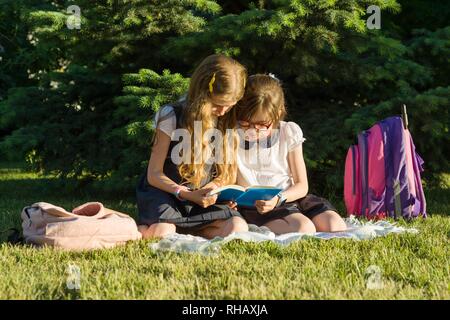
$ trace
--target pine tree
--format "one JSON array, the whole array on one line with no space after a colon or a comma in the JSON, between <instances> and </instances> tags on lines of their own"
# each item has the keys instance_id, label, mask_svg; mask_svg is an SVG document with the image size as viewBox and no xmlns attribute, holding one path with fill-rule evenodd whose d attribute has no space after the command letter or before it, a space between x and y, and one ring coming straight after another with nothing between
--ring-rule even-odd
<instances>
[{"instance_id":1,"label":"pine tree","mask_svg":"<svg viewBox=\"0 0 450 320\"><path fill-rule=\"evenodd\" d=\"M101 182L106 189L120 191L126 186L133 191L136 175L141 173L148 163L154 131L153 115L163 105L175 102L187 92L189 79L185 78L179 74L173 74L168 70L164 70L161 75L149 69L141 69L137 74L124 74L123 79L125 86L123 91L124 95L114 99L117 107L110 122L125 123L122 127L118 126L114 128L106 135L106 143L115 150L121 150L114 158L115 170L107 177L106 181Z\"/></svg>"},{"instance_id":2,"label":"pine tree","mask_svg":"<svg viewBox=\"0 0 450 320\"><path fill-rule=\"evenodd\" d=\"M291 120L297 121L302 127L308 141L304 149L313 187L330 192L342 187L343 165L348 146L353 143L357 132L370 126L384 117L399 114L401 105L407 103L411 121L411 130L417 141L418 150L422 151L429 169L426 174L449 170L444 157L448 152L448 138L443 137L448 130L448 99L446 74L448 69L448 34L445 28L432 32L424 30L411 30L406 20L402 18L399 3L392 1L321 1L294 0L290 1L256 1L240 13L230 10L232 14L216 17L204 30L175 38L162 50L172 58L183 56L187 64L195 65L199 58L198 51L209 53L220 52L233 56L248 67L250 73L273 73L283 80L288 96L288 111ZM378 5L382 13L382 30L369 30L366 26L366 10L369 5ZM232 7L229 1L220 1L225 6ZM420 8L424 3L416 0L415 5ZM438 147L439 152L429 152ZM426 11L432 15L435 9ZM413 9L408 2L409 12ZM240 1L241 8L246 6Z\"/></svg>"},{"instance_id":3,"label":"pine tree","mask_svg":"<svg viewBox=\"0 0 450 320\"><path fill-rule=\"evenodd\" d=\"M164 57L158 49L171 37L190 32L198 31L205 25L207 18L216 13L220 8L215 2L202 0L166 1L125 0L93 2L88 0L81 0L76 2L81 10L81 29L69 29L66 24L71 15L67 10L72 1L46 1L38 7L27 1L23 1L20 14L26 16L24 20L26 31L33 40L33 53L45 53L48 62L31 67L29 72L35 76L35 81L25 86L10 89L6 100L0 102L1 128L9 128L18 122L20 126L0 142L0 148L11 158L25 157L36 170L55 173L65 177L83 177L98 179L108 176L122 166L122 156L127 154L127 147L116 143L127 140L126 134L133 134L132 126L127 130L120 130L137 119L115 116L123 113L114 102L116 97L122 94L122 74L146 67L161 72L164 68ZM147 157L146 153L128 156L142 159ZM119 131L125 135L120 139L116 138Z\"/></svg>"},{"instance_id":4,"label":"pine tree","mask_svg":"<svg viewBox=\"0 0 450 320\"><path fill-rule=\"evenodd\" d=\"M247 66L249 73L273 73L282 80L287 94L289 119L300 123L307 139L304 149L313 191L324 193L341 190L345 151L354 141L356 133L387 116L398 114L403 103L408 106L411 130L418 150L426 160L426 178L437 178L441 172L448 172L449 136L449 56L450 39L448 2L438 0L430 7L425 0L342 0L338 1L284 0L265 1L141 0L76 1L81 10L81 29L70 29L66 26L70 1L45 1L20 0L1 2L5 9L0 12L0 42L5 49L0 65L0 127L6 137L0 137L0 150L11 158L24 158L38 170L52 171L66 177L90 177L109 189L130 190L149 158L152 129L152 116L161 105L177 99L186 89L189 76L197 64L209 54L220 52L231 56ZM372 4L381 8L381 30L370 30L366 27L367 9ZM5 44L4 34L15 44Z\"/></svg>"}]
</instances>

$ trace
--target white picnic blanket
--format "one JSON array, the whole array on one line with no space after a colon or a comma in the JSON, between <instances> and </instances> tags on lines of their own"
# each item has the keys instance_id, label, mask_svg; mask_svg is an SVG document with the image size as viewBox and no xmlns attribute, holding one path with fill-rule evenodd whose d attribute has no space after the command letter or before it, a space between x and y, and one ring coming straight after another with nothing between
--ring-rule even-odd
<instances>
[{"instance_id":1,"label":"white picnic blanket","mask_svg":"<svg viewBox=\"0 0 450 320\"><path fill-rule=\"evenodd\" d=\"M252 242L271 241L282 246L286 246L295 241L307 238L329 239L338 238L345 238L357 240L367 240L386 235L390 233L401 233L408 232L417 234L418 230L414 228L407 228L398 226L394 223L382 220L376 222L368 221L364 222L359 220L352 216L345 219L347 226L347 231L330 233L324 232L317 232L312 235L301 233L289 233L276 235L266 227L259 227L255 225L249 225L249 231L233 233L224 238L220 237L216 237L210 240L196 236L175 233L168 236L156 243L151 243L150 248L155 251L189 252L207 255L216 254L220 252L220 246L235 239L239 239L248 242Z\"/></svg>"}]
</instances>

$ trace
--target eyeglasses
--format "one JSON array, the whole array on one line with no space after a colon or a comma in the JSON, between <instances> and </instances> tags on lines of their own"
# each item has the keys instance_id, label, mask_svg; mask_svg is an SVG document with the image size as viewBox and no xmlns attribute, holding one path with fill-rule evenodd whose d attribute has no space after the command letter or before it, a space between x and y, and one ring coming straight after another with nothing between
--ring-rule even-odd
<instances>
[{"instance_id":1,"label":"eyeglasses","mask_svg":"<svg viewBox=\"0 0 450 320\"><path fill-rule=\"evenodd\" d=\"M245 130L249 130L247 129L253 128L258 131L268 131L272 124L272 122L266 123L268 122L252 122L241 120L239 120L238 123L239 127Z\"/></svg>"}]
</instances>

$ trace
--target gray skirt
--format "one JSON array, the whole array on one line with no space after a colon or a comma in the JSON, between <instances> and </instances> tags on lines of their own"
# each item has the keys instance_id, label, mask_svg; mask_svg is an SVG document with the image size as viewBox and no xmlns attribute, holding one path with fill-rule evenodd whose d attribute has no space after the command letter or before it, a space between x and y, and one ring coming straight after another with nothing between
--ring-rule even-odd
<instances>
[{"instance_id":1,"label":"gray skirt","mask_svg":"<svg viewBox=\"0 0 450 320\"><path fill-rule=\"evenodd\" d=\"M286 203L282 206L271 211L265 214L259 214L255 208L239 208L239 211L246 221L250 224L254 224L260 226L277 219L282 219L291 214L296 213L301 213L310 219L328 210L336 211L329 201L325 199L309 193L308 195L293 202Z\"/></svg>"},{"instance_id":2,"label":"gray skirt","mask_svg":"<svg viewBox=\"0 0 450 320\"><path fill-rule=\"evenodd\" d=\"M217 220L229 219L234 216L242 217L239 212L223 204L217 204L204 208L190 201L181 201L171 194L152 186L148 182L146 172L140 178L136 188L136 192L138 211L138 223L143 224L150 225L158 222L162 222L175 224L177 228L177 232L182 232L186 230L193 231L203 227L208 224Z\"/></svg>"}]
</instances>

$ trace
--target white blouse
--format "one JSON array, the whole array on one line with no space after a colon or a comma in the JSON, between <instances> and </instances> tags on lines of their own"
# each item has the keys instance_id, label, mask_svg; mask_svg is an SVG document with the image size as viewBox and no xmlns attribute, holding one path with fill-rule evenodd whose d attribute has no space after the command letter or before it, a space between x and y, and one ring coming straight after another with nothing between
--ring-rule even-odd
<instances>
[{"instance_id":1,"label":"white blouse","mask_svg":"<svg viewBox=\"0 0 450 320\"><path fill-rule=\"evenodd\" d=\"M167 135L172 138L172 134L176 129L176 125L177 125L175 112L173 107L169 105L165 105L160 109L158 111L155 115L153 126L153 130L157 128L164 132ZM218 122L217 116L213 118L215 126L217 126L217 120Z\"/></svg>"},{"instance_id":2,"label":"white blouse","mask_svg":"<svg viewBox=\"0 0 450 320\"><path fill-rule=\"evenodd\" d=\"M288 153L298 147L305 141L302 130L299 125L293 122L289 122L281 121L279 126L278 133L274 132L271 135L272 144L269 148L266 143L260 141L258 149L258 143L254 143L249 146L248 151L244 147L244 143L241 138L237 159L238 171L237 183L243 186L258 185L278 187L284 190L290 187L293 183L293 179L288 162Z\"/></svg>"},{"instance_id":3,"label":"white blouse","mask_svg":"<svg viewBox=\"0 0 450 320\"><path fill-rule=\"evenodd\" d=\"M168 105L167 105L158 110L158 111L155 115L154 123L153 124L153 128L156 129L156 127L162 131L171 138L173 132L176 128L176 117L175 112L172 106Z\"/></svg>"}]
</instances>

